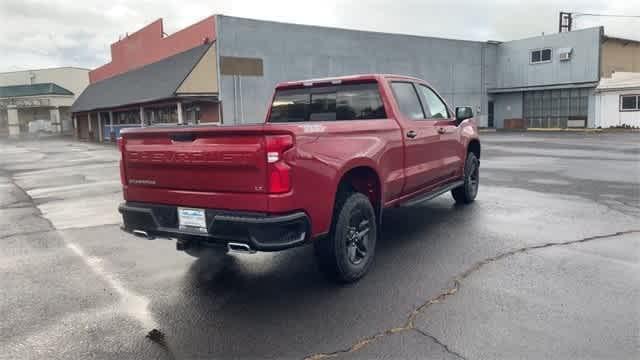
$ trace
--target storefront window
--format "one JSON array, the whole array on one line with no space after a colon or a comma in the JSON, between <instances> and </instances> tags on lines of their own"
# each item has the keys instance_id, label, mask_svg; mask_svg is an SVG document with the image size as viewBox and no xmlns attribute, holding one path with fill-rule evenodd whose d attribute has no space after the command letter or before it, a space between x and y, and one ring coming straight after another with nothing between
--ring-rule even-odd
<instances>
[{"instance_id":1,"label":"storefront window","mask_svg":"<svg viewBox=\"0 0 640 360\"><path fill-rule=\"evenodd\" d=\"M151 111L153 112L151 124L170 124L178 122L177 111L176 106L167 106L165 107L153 108Z\"/></svg>"},{"instance_id":2,"label":"storefront window","mask_svg":"<svg viewBox=\"0 0 640 360\"><path fill-rule=\"evenodd\" d=\"M132 125L134 124L139 125L140 123L139 111L121 111L123 112L118 112L114 113L114 124L125 125Z\"/></svg>"}]
</instances>

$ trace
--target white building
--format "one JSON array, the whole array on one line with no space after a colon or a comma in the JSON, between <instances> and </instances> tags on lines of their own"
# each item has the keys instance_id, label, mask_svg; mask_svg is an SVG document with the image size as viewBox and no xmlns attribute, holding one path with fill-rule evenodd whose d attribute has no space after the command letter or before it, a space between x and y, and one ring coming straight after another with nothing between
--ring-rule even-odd
<instances>
[{"instance_id":1,"label":"white building","mask_svg":"<svg viewBox=\"0 0 640 360\"><path fill-rule=\"evenodd\" d=\"M14 136L31 131L43 130L53 132L72 132L70 106L89 84L88 69L69 67L56 68L20 71L0 73L0 135L7 134Z\"/></svg>"},{"instance_id":2,"label":"white building","mask_svg":"<svg viewBox=\"0 0 640 360\"><path fill-rule=\"evenodd\" d=\"M640 73L624 72L614 72L610 78L602 78L595 90L596 118L596 127L606 128L627 126L640 127Z\"/></svg>"}]
</instances>

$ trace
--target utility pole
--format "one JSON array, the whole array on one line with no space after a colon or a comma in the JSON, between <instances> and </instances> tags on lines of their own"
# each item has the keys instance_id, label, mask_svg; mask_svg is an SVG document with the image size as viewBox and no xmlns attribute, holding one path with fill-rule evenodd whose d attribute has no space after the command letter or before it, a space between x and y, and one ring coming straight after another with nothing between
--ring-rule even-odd
<instances>
[{"instance_id":1,"label":"utility pole","mask_svg":"<svg viewBox=\"0 0 640 360\"><path fill-rule=\"evenodd\" d=\"M559 33L572 31L573 15L572 13L568 12L560 12L559 17Z\"/></svg>"}]
</instances>

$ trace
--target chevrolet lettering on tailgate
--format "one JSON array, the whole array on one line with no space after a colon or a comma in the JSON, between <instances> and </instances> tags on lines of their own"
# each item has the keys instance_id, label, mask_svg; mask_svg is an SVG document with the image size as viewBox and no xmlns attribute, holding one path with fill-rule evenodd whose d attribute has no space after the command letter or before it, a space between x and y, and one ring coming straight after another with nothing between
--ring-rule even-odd
<instances>
[{"instance_id":1,"label":"chevrolet lettering on tailgate","mask_svg":"<svg viewBox=\"0 0 640 360\"><path fill-rule=\"evenodd\" d=\"M256 157L255 153L241 152L217 151L161 151L146 150L144 151L127 151L126 155L129 163L163 163L168 164L172 163L179 164L202 165L222 165L226 164L239 166L244 165L251 165L256 162Z\"/></svg>"}]
</instances>

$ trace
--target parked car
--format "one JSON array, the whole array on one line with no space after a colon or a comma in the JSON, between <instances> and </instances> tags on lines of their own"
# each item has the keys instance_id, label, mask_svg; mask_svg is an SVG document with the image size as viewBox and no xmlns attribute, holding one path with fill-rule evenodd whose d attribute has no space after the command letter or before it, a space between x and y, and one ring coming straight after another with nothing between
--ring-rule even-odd
<instances>
[{"instance_id":1,"label":"parked car","mask_svg":"<svg viewBox=\"0 0 640 360\"><path fill-rule=\"evenodd\" d=\"M476 124L471 107L457 107L454 112L433 88L423 80L404 76L374 74L279 83L264 123L244 126L201 126L124 129L119 144L121 155L121 176L125 201L119 208L124 220L124 230L149 238L160 237L177 239L177 248L194 255L208 247L243 252L279 251L313 242L321 270L339 282L351 282L360 279L371 267L385 209L418 203L450 191L457 203L466 204L475 200L479 182L480 146Z\"/></svg>"}]
</instances>

